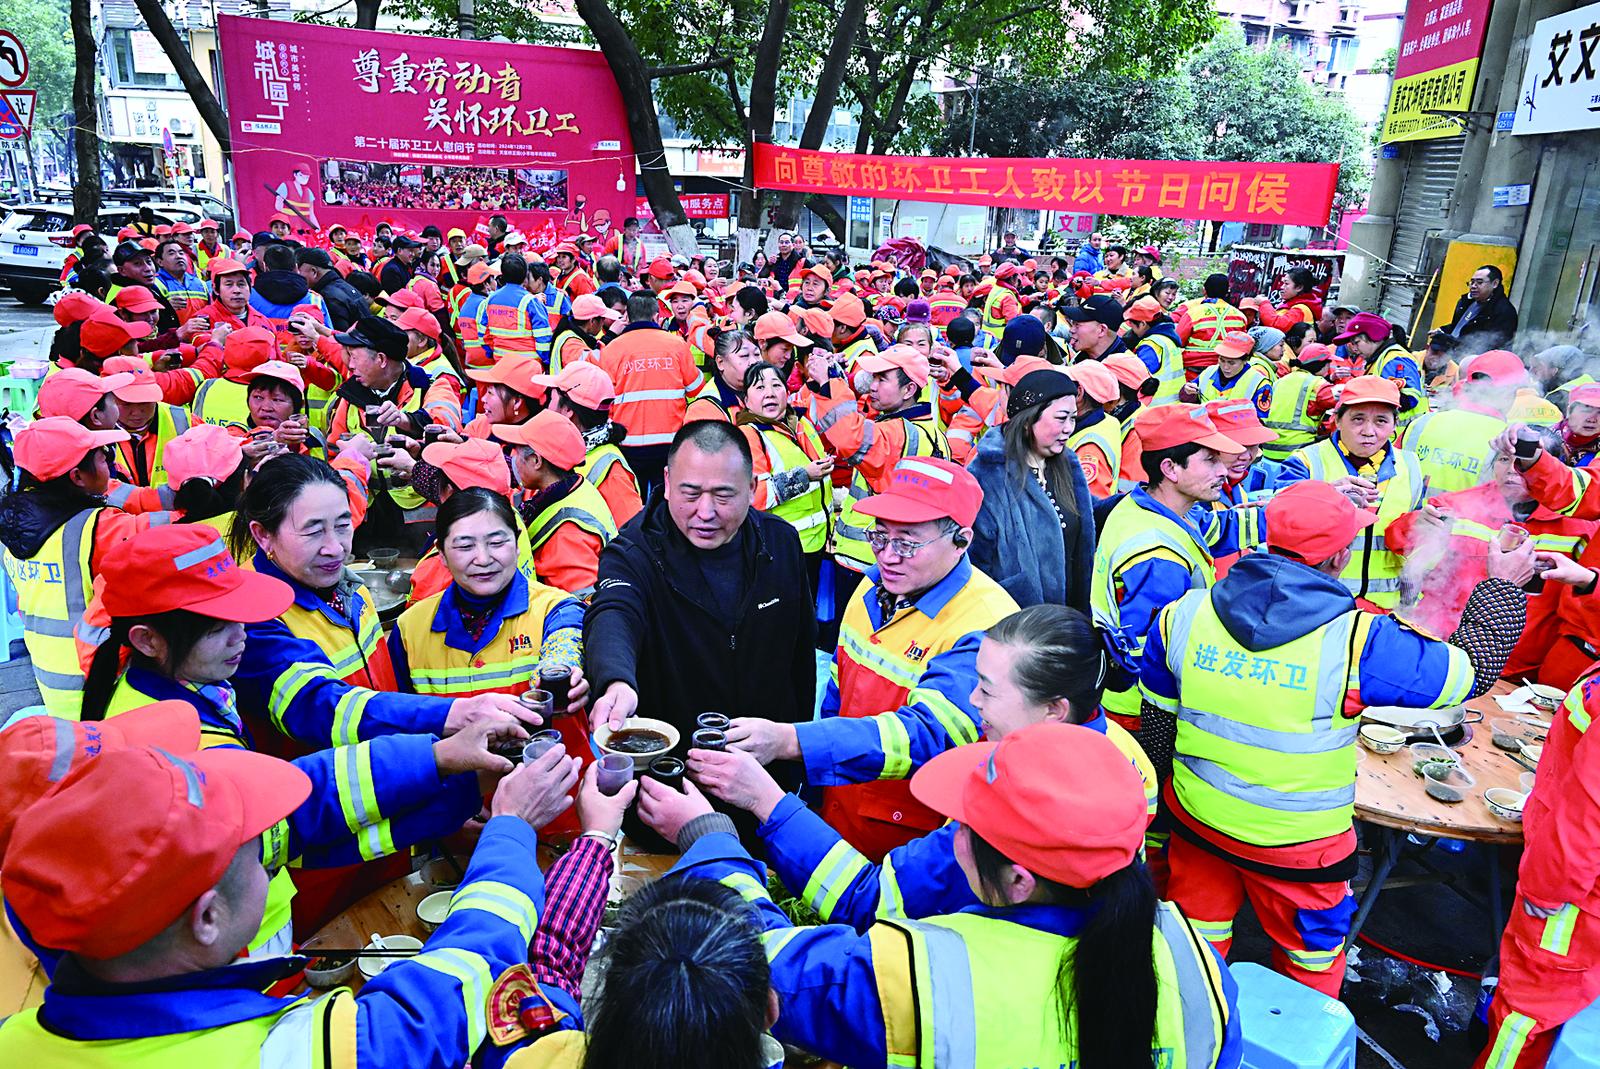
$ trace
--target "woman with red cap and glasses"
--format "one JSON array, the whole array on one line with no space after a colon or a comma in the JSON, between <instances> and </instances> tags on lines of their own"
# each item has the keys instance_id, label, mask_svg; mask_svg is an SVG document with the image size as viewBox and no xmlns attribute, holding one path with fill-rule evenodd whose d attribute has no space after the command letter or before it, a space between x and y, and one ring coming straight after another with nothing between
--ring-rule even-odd
<instances>
[{"instance_id":1,"label":"woman with red cap and glasses","mask_svg":"<svg viewBox=\"0 0 1600 1069\"><path fill-rule=\"evenodd\" d=\"M179 525L148 531L120 545L107 559L85 621L104 628L104 638L94 655L84 693L83 720L101 720L157 701L180 700L193 705L201 721L200 747L256 748L250 732L240 717L232 684L247 642L246 627L284 613L295 596L286 582L239 568L216 530L205 526ZM356 746L324 750L295 760L316 784L310 804L291 820L289 838L270 841L279 865L309 852L312 867L346 866L387 856L409 845L446 835L460 827L480 806L475 776L456 773L505 768L502 760L482 751L486 727L441 742L428 735L390 735ZM287 927L293 884L279 876L259 936L249 944L253 954L289 951ZM315 914L301 919L313 926L321 921Z\"/></svg>"},{"instance_id":2,"label":"woman with red cap and glasses","mask_svg":"<svg viewBox=\"0 0 1600 1069\"><path fill-rule=\"evenodd\" d=\"M956 822L950 846L976 905L919 919L882 916L863 934L841 925L796 928L766 895L765 869L741 848L726 817L714 813L692 783L681 793L648 780L639 787L641 817L686 850L671 875L715 879L740 891L760 918L779 1015L771 1028L778 1039L832 1060L855 1065L1075 1065L1082 1069L1114 1069L1150 1063L1181 1069L1238 1067L1242 1053L1232 980L1217 958L1175 908L1160 901L1139 855L1148 819L1141 776L1118 746L1089 727L1046 722L1009 733L1003 740L957 747L933 758L911 778L912 792L920 801Z\"/></svg>"}]
</instances>

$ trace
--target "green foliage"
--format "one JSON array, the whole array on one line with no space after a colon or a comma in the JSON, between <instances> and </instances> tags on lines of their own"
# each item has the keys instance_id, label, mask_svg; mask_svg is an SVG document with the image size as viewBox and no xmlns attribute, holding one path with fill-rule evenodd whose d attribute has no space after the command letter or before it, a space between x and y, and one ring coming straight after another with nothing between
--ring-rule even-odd
<instances>
[{"instance_id":1,"label":"green foliage","mask_svg":"<svg viewBox=\"0 0 1600 1069\"><path fill-rule=\"evenodd\" d=\"M68 12L68 0L0 0L0 26L15 32L28 52L30 72L24 87L37 90L33 136L37 140L58 137L63 141L70 122L71 99L75 62Z\"/></svg>"}]
</instances>

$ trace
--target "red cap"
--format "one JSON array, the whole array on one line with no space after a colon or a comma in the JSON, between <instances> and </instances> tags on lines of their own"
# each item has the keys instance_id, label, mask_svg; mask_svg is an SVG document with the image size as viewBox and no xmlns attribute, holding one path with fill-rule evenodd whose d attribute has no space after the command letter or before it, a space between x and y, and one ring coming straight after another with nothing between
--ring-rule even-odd
<instances>
[{"instance_id":1,"label":"red cap","mask_svg":"<svg viewBox=\"0 0 1600 1069\"><path fill-rule=\"evenodd\" d=\"M603 300L594 294L582 294L572 301L571 319L583 321L599 318L614 322L622 319L622 314L607 306Z\"/></svg>"},{"instance_id":2,"label":"red cap","mask_svg":"<svg viewBox=\"0 0 1600 1069\"><path fill-rule=\"evenodd\" d=\"M811 334L823 338L831 337L834 328L835 320L830 311L819 308L793 309L799 317L800 325ZM814 344L810 338L805 338L806 344ZM833 302L833 307L837 307L838 299Z\"/></svg>"},{"instance_id":3,"label":"red cap","mask_svg":"<svg viewBox=\"0 0 1600 1069\"><path fill-rule=\"evenodd\" d=\"M976 479L966 468L947 460L927 457L908 457L899 461L893 469L888 487L882 492L859 501L855 509L864 515L898 523L917 523L946 518L954 519L961 527L970 527L977 517L983 498L983 492Z\"/></svg>"},{"instance_id":4,"label":"red cap","mask_svg":"<svg viewBox=\"0 0 1600 1069\"><path fill-rule=\"evenodd\" d=\"M74 239L85 233L93 233L93 227L88 224L77 224L70 230L70 236Z\"/></svg>"},{"instance_id":5,"label":"red cap","mask_svg":"<svg viewBox=\"0 0 1600 1069\"><path fill-rule=\"evenodd\" d=\"M647 270L647 274L652 277L663 280L676 279L676 271L668 259L659 258L651 262Z\"/></svg>"},{"instance_id":6,"label":"red cap","mask_svg":"<svg viewBox=\"0 0 1600 1069\"><path fill-rule=\"evenodd\" d=\"M294 602L293 588L280 579L239 568L216 529L204 524L176 524L146 529L108 549L95 580L95 592L107 614L114 618L145 615L182 609L220 620L244 623L261 623L279 616ZM218 426L214 429L232 438L238 450L238 440Z\"/></svg>"},{"instance_id":7,"label":"red cap","mask_svg":"<svg viewBox=\"0 0 1600 1069\"><path fill-rule=\"evenodd\" d=\"M1277 492L1266 506L1267 541L1271 548L1312 565L1321 564L1351 544L1356 534L1377 521L1376 513L1359 508L1330 484L1315 480L1304 480Z\"/></svg>"},{"instance_id":8,"label":"red cap","mask_svg":"<svg viewBox=\"0 0 1600 1069\"><path fill-rule=\"evenodd\" d=\"M264 327L246 327L230 332L224 343L224 363L227 370L236 373L252 369L278 358L276 336L272 330Z\"/></svg>"},{"instance_id":9,"label":"red cap","mask_svg":"<svg viewBox=\"0 0 1600 1069\"><path fill-rule=\"evenodd\" d=\"M409 288L403 288L395 292L381 295L377 298L378 302L399 309L424 308L424 299L420 294Z\"/></svg>"},{"instance_id":10,"label":"red cap","mask_svg":"<svg viewBox=\"0 0 1600 1069\"><path fill-rule=\"evenodd\" d=\"M485 438L471 438L461 443L435 442L424 447L421 456L424 461L440 469L457 489L481 487L509 497L511 493L510 473L504 452L500 446Z\"/></svg>"},{"instance_id":11,"label":"red cap","mask_svg":"<svg viewBox=\"0 0 1600 1069\"><path fill-rule=\"evenodd\" d=\"M1130 865L1138 855L1149 819L1142 778L1126 755L1102 733L1088 727L1045 721L1005 735L1001 741L969 744L937 754L912 776L911 792L918 801L967 827L1006 857L1037 875L1074 888L1087 888Z\"/></svg>"},{"instance_id":12,"label":"red cap","mask_svg":"<svg viewBox=\"0 0 1600 1069\"><path fill-rule=\"evenodd\" d=\"M1221 433L1212 422L1203 406L1179 403L1143 408L1136 416L1134 426L1138 432L1143 449L1147 452L1155 452L1193 443L1222 453L1235 454L1243 451L1239 444Z\"/></svg>"},{"instance_id":13,"label":"red cap","mask_svg":"<svg viewBox=\"0 0 1600 1069\"><path fill-rule=\"evenodd\" d=\"M694 287L697 292L702 291L707 288L707 281L703 273L690 267L684 273L684 281L688 282Z\"/></svg>"},{"instance_id":14,"label":"red cap","mask_svg":"<svg viewBox=\"0 0 1600 1069\"><path fill-rule=\"evenodd\" d=\"M114 374L102 377L80 368L64 368L46 379L40 388L37 399L38 411L43 416L62 416L79 421L96 407L104 396L132 383L134 376L127 374Z\"/></svg>"},{"instance_id":15,"label":"red cap","mask_svg":"<svg viewBox=\"0 0 1600 1069\"><path fill-rule=\"evenodd\" d=\"M80 291L69 291L62 294L53 307L53 315L58 325L63 327L86 319L96 311L108 306L91 295Z\"/></svg>"},{"instance_id":16,"label":"red cap","mask_svg":"<svg viewBox=\"0 0 1600 1069\"><path fill-rule=\"evenodd\" d=\"M1333 359L1335 351L1329 346L1321 343L1308 341L1301 348L1296 358L1302 366Z\"/></svg>"},{"instance_id":17,"label":"red cap","mask_svg":"<svg viewBox=\"0 0 1600 1069\"><path fill-rule=\"evenodd\" d=\"M1600 383L1586 383L1572 388L1568 394L1568 405L1581 404L1592 407L1600 408Z\"/></svg>"},{"instance_id":18,"label":"red cap","mask_svg":"<svg viewBox=\"0 0 1600 1069\"><path fill-rule=\"evenodd\" d=\"M1373 313L1362 312L1351 317L1344 331L1333 339L1334 344L1344 343L1358 336L1364 335L1373 341L1381 341L1389 337L1392 329L1390 323L1382 317Z\"/></svg>"},{"instance_id":19,"label":"red cap","mask_svg":"<svg viewBox=\"0 0 1600 1069\"><path fill-rule=\"evenodd\" d=\"M208 230L219 230L221 225L218 221L208 218L202 218L197 225L197 229L201 231Z\"/></svg>"},{"instance_id":20,"label":"red cap","mask_svg":"<svg viewBox=\"0 0 1600 1069\"><path fill-rule=\"evenodd\" d=\"M829 312L835 323L851 327L859 327L867 319L866 308L862 301L853 294L841 294L832 302Z\"/></svg>"},{"instance_id":21,"label":"red cap","mask_svg":"<svg viewBox=\"0 0 1600 1069\"><path fill-rule=\"evenodd\" d=\"M1037 260L1033 258L1028 258L1023 262L1022 267L1025 272L1035 272L1040 268Z\"/></svg>"},{"instance_id":22,"label":"red cap","mask_svg":"<svg viewBox=\"0 0 1600 1069\"><path fill-rule=\"evenodd\" d=\"M408 287L420 297L423 308L430 312L438 311L444 308L446 304L445 300L437 284L431 279L419 276L412 279Z\"/></svg>"},{"instance_id":23,"label":"red cap","mask_svg":"<svg viewBox=\"0 0 1600 1069\"><path fill-rule=\"evenodd\" d=\"M768 311L757 318L753 328L753 336L758 343L774 340L781 340L797 346L812 346L812 340L799 333L793 321L782 312Z\"/></svg>"},{"instance_id":24,"label":"red cap","mask_svg":"<svg viewBox=\"0 0 1600 1069\"><path fill-rule=\"evenodd\" d=\"M269 218L269 223L281 222L293 226L292 222L287 214L279 212L275 212Z\"/></svg>"},{"instance_id":25,"label":"red cap","mask_svg":"<svg viewBox=\"0 0 1600 1069\"><path fill-rule=\"evenodd\" d=\"M248 384L259 378L271 378L294 386L303 399L306 393L306 387L303 375L298 367L286 361L276 360L268 360L254 367L240 375L240 380Z\"/></svg>"},{"instance_id":26,"label":"red cap","mask_svg":"<svg viewBox=\"0 0 1600 1069\"><path fill-rule=\"evenodd\" d=\"M17 465L40 481L46 481L65 474L80 464L89 451L129 439L128 433L122 430L92 431L70 417L55 416L37 419L16 434L13 450Z\"/></svg>"},{"instance_id":27,"label":"red cap","mask_svg":"<svg viewBox=\"0 0 1600 1069\"><path fill-rule=\"evenodd\" d=\"M1217 430L1231 440L1242 446L1263 445L1276 441L1277 433L1263 425L1255 404L1250 399L1224 399L1209 402L1204 406Z\"/></svg>"},{"instance_id":28,"label":"red cap","mask_svg":"<svg viewBox=\"0 0 1600 1069\"><path fill-rule=\"evenodd\" d=\"M1241 331L1228 331L1217 344L1215 351L1219 357L1227 357L1235 359L1242 359L1251 355L1254 350L1254 340L1248 333Z\"/></svg>"},{"instance_id":29,"label":"red cap","mask_svg":"<svg viewBox=\"0 0 1600 1069\"><path fill-rule=\"evenodd\" d=\"M170 232L171 237L172 236L194 233L196 228L184 221L179 221L171 225Z\"/></svg>"},{"instance_id":30,"label":"red cap","mask_svg":"<svg viewBox=\"0 0 1600 1069\"><path fill-rule=\"evenodd\" d=\"M1387 405L1399 409L1401 401L1399 387L1391 380L1373 375L1363 375L1349 379L1344 385L1337 404L1340 408L1363 403L1375 403Z\"/></svg>"},{"instance_id":31,"label":"red cap","mask_svg":"<svg viewBox=\"0 0 1600 1069\"><path fill-rule=\"evenodd\" d=\"M207 272L214 281L227 274L248 272L246 265L236 260L224 257L210 259L207 264Z\"/></svg>"},{"instance_id":32,"label":"red cap","mask_svg":"<svg viewBox=\"0 0 1600 1069\"><path fill-rule=\"evenodd\" d=\"M579 251L574 245L569 242L563 241L551 248L549 254L552 258L557 255L565 254L576 258L580 255Z\"/></svg>"},{"instance_id":33,"label":"red cap","mask_svg":"<svg viewBox=\"0 0 1600 1069\"><path fill-rule=\"evenodd\" d=\"M1140 247L1138 251L1142 254L1149 256L1159 261L1162 256L1158 247L1151 245Z\"/></svg>"},{"instance_id":34,"label":"red cap","mask_svg":"<svg viewBox=\"0 0 1600 1069\"><path fill-rule=\"evenodd\" d=\"M1092 400L1103 405L1118 400L1120 396L1120 387L1118 377L1112 370L1100 362L1092 359L1078 362L1063 369L1067 375L1079 384Z\"/></svg>"},{"instance_id":35,"label":"red cap","mask_svg":"<svg viewBox=\"0 0 1600 1069\"><path fill-rule=\"evenodd\" d=\"M1146 296L1136 299L1124 312L1124 320L1138 322L1152 322L1157 314L1162 314L1166 311L1155 298Z\"/></svg>"},{"instance_id":36,"label":"red cap","mask_svg":"<svg viewBox=\"0 0 1600 1069\"><path fill-rule=\"evenodd\" d=\"M162 386L149 365L142 357L115 356L105 359L102 369L103 378L130 376L130 380L125 385L113 387L112 391L119 401L131 403L160 402L165 396Z\"/></svg>"},{"instance_id":37,"label":"red cap","mask_svg":"<svg viewBox=\"0 0 1600 1069\"><path fill-rule=\"evenodd\" d=\"M1102 362L1116 377L1120 384L1137 391L1152 375L1141 359L1130 353L1120 352L1104 358Z\"/></svg>"},{"instance_id":38,"label":"red cap","mask_svg":"<svg viewBox=\"0 0 1600 1069\"><path fill-rule=\"evenodd\" d=\"M523 424L494 424L492 430L501 441L530 447L549 464L564 471L574 471L584 460L586 451L581 434L569 420L548 409L539 412Z\"/></svg>"},{"instance_id":39,"label":"red cap","mask_svg":"<svg viewBox=\"0 0 1600 1069\"><path fill-rule=\"evenodd\" d=\"M929 358L910 345L896 344L879 353L873 353L862 356L856 363L857 369L873 374L899 369L919 388L926 385L930 376L930 365Z\"/></svg>"},{"instance_id":40,"label":"red cap","mask_svg":"<svg viewBox=\"0 0 1600 1069\"><path fill-rule=\"evenodd\" d=\"M993 276L997 280L1003 280L1019 274L1021 269L1013 262L1007 261L994 270Z\"/></svg>"},{"instance_id":41,"label":"red cap","mask_svg":"<svg viewBox=\"0 0 1600 1069\"><path fill-rule=\"evenodd\" d=\"M22 717L0 732L0 759L7 771L0 779L0 857L4 856L16 821L27 808L50 793L70 773L100 754L150 745L185 754L199 746L200 726L196 708L185 700L167 700L139 707L99 722L82 722L44 715Z\"/></svg>"},{"instance_id":42,"label":"red cap","mask_svg":"<svg viewBox=\"0 0 1600 1069\"><path fill-rule=\"evenodd\" d=\"M407 308L398 318L396 325L403 330L417 330L436 342L440 339L441 330L437 317L422 308Z\"/></svg>"},{"instance_id":43,"label":"red cap","mask_svg":"<svg viewBox=\"0 0 1600 1069\"><path fill-rule=\"evenodd\" d=\"M169 486L176 490L191 478L207 478L218 484L232 477L243 461L243 440L221 425L200 423L190 428L167 443L163 452L163 462Z\"/></svg>"},{"instance_id":44,"label":"red cap","mask_svg":"<svg viewBox=\"0 0 1600 1069\"><path fill-rule=\"evenodd\" d=\"M799 278L803 281L809 277L815 277L824 282L827 287L832 287L835 281L831 271L825 266L819 265L802 269L799 273Z\"/></svg>"},{"instance_id":45,"label":"red cap","mask_svg":"<svg viewBox=\"0 0 1600 1069\"><path fill-rule=\"evenodd\" d=\"M480 261L474 263L468 268L466 280L468 285L477 285L486 281L494 274L489 264Z\"/></svg>"},{"instance_id":46,"label":"red cap","mask_svg":"<svg viewBox=\"0 0 1600 1069\"><path fill-rule=\"evenodd\" d=\"M1526 385L1528 378L1527 370L1522 361L1516 354L1507 350L1488 350L1467 361L1460 373L1468 381L1481 378L1486 379L1497 385L1510 386Z\"/></svg>"},{"instance_id":47,"label":"red cap","mask_svg":"<svg viewBox=\"0 0 1600 1069\"><path fill-rule=\"evenodd\" d=\"M540 386L537 380L540 376L541 368L538 360L509 355L487 368L472 368L467 370L467 377L480 383L496 383L506 385L515 392L529 398L540 397Z\"/></svg>"},{"instance_id":48,"label":"red cap","mask_svg":"<svg viewBox=\"0 0 1600 1069\"><path fill-rule=\"evenodd\" d=\"M101 755L66 776L45 806L33 806L17 821L2 873L6 899L32 935L45 946L94 958L118 957L148 942L175 921L199 896L214 887L242 847L296 809L310 794L311 780L291 763L240 749L213 748L181 758L152 746Z\"/></svg>"},{"instance_id":49,"label":"red cap","mask_svg":"<svg viewBox=\"0 0 1600 1069\"><path fill-rule=\"evenodd\" d=\"M82 320L79 338L81 347L97 357L104 358L117 353L131 341L140 340L150 337L155 331L154 325L148 322L127 322L122 319L108 306L98 309Z\"/></svg>"},{"instance_id":50,"label":"red cap","mask_svg":"<svg viewBox=\"0 0 1600 1069\"><path fill-rule=\"evenodd\" d=\"M943 274L953 279L960 278L962 271L958 265L950 264L944 270Z\"/></svg>"},{"instance_id":51,"label":"red cap","mask_svg":"<svg viewBox=\"0 0 1600 1069\"><path fill-rule=\"evenodd\" d=\"M615 387L611 376L597 364L582 360L567 363L557 375L538 375L531 380L534 384L559 390L574 404L597 411L602 410L611 404L615 396Z\"/></svg>"}]
</instances>

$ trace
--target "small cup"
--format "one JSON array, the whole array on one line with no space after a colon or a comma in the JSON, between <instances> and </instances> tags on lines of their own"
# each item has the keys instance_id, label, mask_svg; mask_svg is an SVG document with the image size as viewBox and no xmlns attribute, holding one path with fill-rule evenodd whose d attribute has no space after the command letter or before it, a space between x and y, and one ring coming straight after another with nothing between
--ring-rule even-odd
<instances>
[{"instance_id":1,"label":"small cup","mask_svg":"<svg viewBox=\"0 0 1600 1069\"><path fill-rule=\"evenodd\" d=\"M686 767L683 761L677 757L663 756L655 759L648 765L647 776L674 790L682 791L681 783L684 777Z\"/></svg>"},{"instance_id":2,"label":"small cup","mask_svg":"<svg viewBox=\"0 0 1600 1069\"><path fill-rule=\"evenodd\" d=\"M620 792L634 777L634 762L627 754L604 754L599 758L596 784L602 794L613 796Z\"/></svg>"},{"instance_id":3,"label":"small cup","mask_svg":"<svg viewBox=\"0 0 1600 1069\"><path fill-rule=\"evenodd\" d=\"M1521 546L1530 536L1528 529L1516 524L1504 524L1497 534L1497 539L1500 549L1504 552L1512 552Z\"/></svg>"},{"instance_id":4,"label":"small cup","mask_svg":"<svg viewBox=\"0 0 1600 1069\"><path fill-rule=\"evenodd\" d=\"M395 548L375 547L368 551L368 559L371 563L374 571L383 571L393 568L399 557L399 550Z\"/></svg>"},{"instance_id":5,"label":"small cup","mask_svg":"<svg viewBox=\"0 0 1600 1069\"><path fill-rule=\"evenodd\" d=\"M438 441L448 428L444 425L440 424L429 424L424 429L424 442L431 443Z\"/></svg>"},{"instance_id":6,"label":"small cup","mask_svg":"<svg viewBox=\"0 0 1600 1069\"><path fill-rule=\"evenodd\" d=\"M532 763L549 750L562 746L562 738L560 732L552 729L535 732L524 746L522 752L522 763L526 765Z\"/></svg>"},{"instance_id":7,"label":"small cup","mask_svg":"<svg viewBox=\"0 0 1600 1069\"><path fill-rule=\"evenodd\" d=\"M1519 783L1521 791L1524 795L1531 795L1534 789L1536 782L1536 774L1533 772L1522 772L1519 777Z\"/></svg>"},{"instance_id":8,"label":"small cup","mask_svg":"<svg viewBox=\"0 0 1600 1069\"><path fill-rule=\"evenodd\" d=\"M538 689L534 689L523 693L517 698L524 706L539 716L542 723L548 723L552 716L554 706L553 697L549 691Z\"/></svg>"},{"instance_id":9,"label":"small cup","mask_svg":"<svg viewBox=\"0 0 1600 1069\"><path fill-rule=\"evenodd\" d=\"M716 728L702 728L691 734L691 744L692 748L716 751L725 751L727 747L727 739L724 731Z\"/></svg>"},{"instance_id":10,"label":"small cup","mask_svg":"<svg viewBox=\"0 0 1600 1069\"><path fill-rule=\"evenodd\" d=\"M451 901L455 892L450 890L443 890L428 895L419 902L416 907L417 918L426 930L430 932L435 931L444 921L448 915Z\"/></svg>"},{"instance_id":11,"label":"small cup","mask_svg":"<svg viewBox=\"0 0 1600 1069\"><path fill-rule=\"evenodd\" d=\"M567 713L572 672L572 666L554 661L540 662L538 671L539 688L549 693L552 700L552 712L557 715Z\"/></svg>"},{"instance_id":12,"label":"small cup","mask_svg":"<svg viewBox=\"0 0 1600 1069\"><path fill-rule=\"evenodd\" d=\"M731 726L731 719L723 714L715 712L705 712L698 715L696 719L697 727L703 729L713 729L726 732Z\"/></svg>"}]
</instances>

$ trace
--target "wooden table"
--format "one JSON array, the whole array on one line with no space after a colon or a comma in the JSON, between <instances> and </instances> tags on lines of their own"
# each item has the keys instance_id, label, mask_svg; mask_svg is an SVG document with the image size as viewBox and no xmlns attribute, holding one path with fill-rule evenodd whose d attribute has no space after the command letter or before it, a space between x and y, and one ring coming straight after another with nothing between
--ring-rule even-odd
<instances>
[{"instance_id":1,"label":"wooden table","mask_svg":"<svg viewBox=\"0 0 1600 1069\"><path fill-rule=\"evenodd\" d=\"M419 871L391 882L352 905L316 932L302 947L302 953L313 954L320 948L354 949L366 946L372 935L409 935L425 941L429 934L417 916L416 907L427 895L449 887L430 885ZM620 881L630 879L649 882L663 875L677 859L677 855L646 854L638 850L630 840L623 840L612 877L614 888ZM547 871L558 855L541 843L537 860L542 871ZM358 992L365 978L358 969L346 985Z\"/></svg>"},{"instance_id":2,"label":"wooden table","mask_svg":"<svg viewBox=\"0 0 1600 1069\"><path fill-rule=\"evenodd\" d=\"M1465 743L1453 745L1462 766L1476 781L1467 798L1459 803L1442 803L1426 793L1423 778L1413 771L1411 754L1404 748L1392 755L1381 755L1358 746L1356 818L1367 824L1363 837L1373 852L1373 871L1352 924L1347 946L1354 941L1413 835L1428 840L1417 852L1425 851L1438 838L1480 843L1491 847L1520 846L1523 841L1522 824L1500 820L1489 811L1482 795L1487 788L1502 787L1521 792L1520 777L1527 769L1492 744L1487 720L1510 716L1494 700L1494 696L1507 694L1516 687L1503 681L1486 694L1467 703L1468 710L1483 714L1483 721L1472 724L1472 738ZM1498 930L1504 922L1498 850L1489 857L1489 911Z\"/></svg>"}]
</instances>

